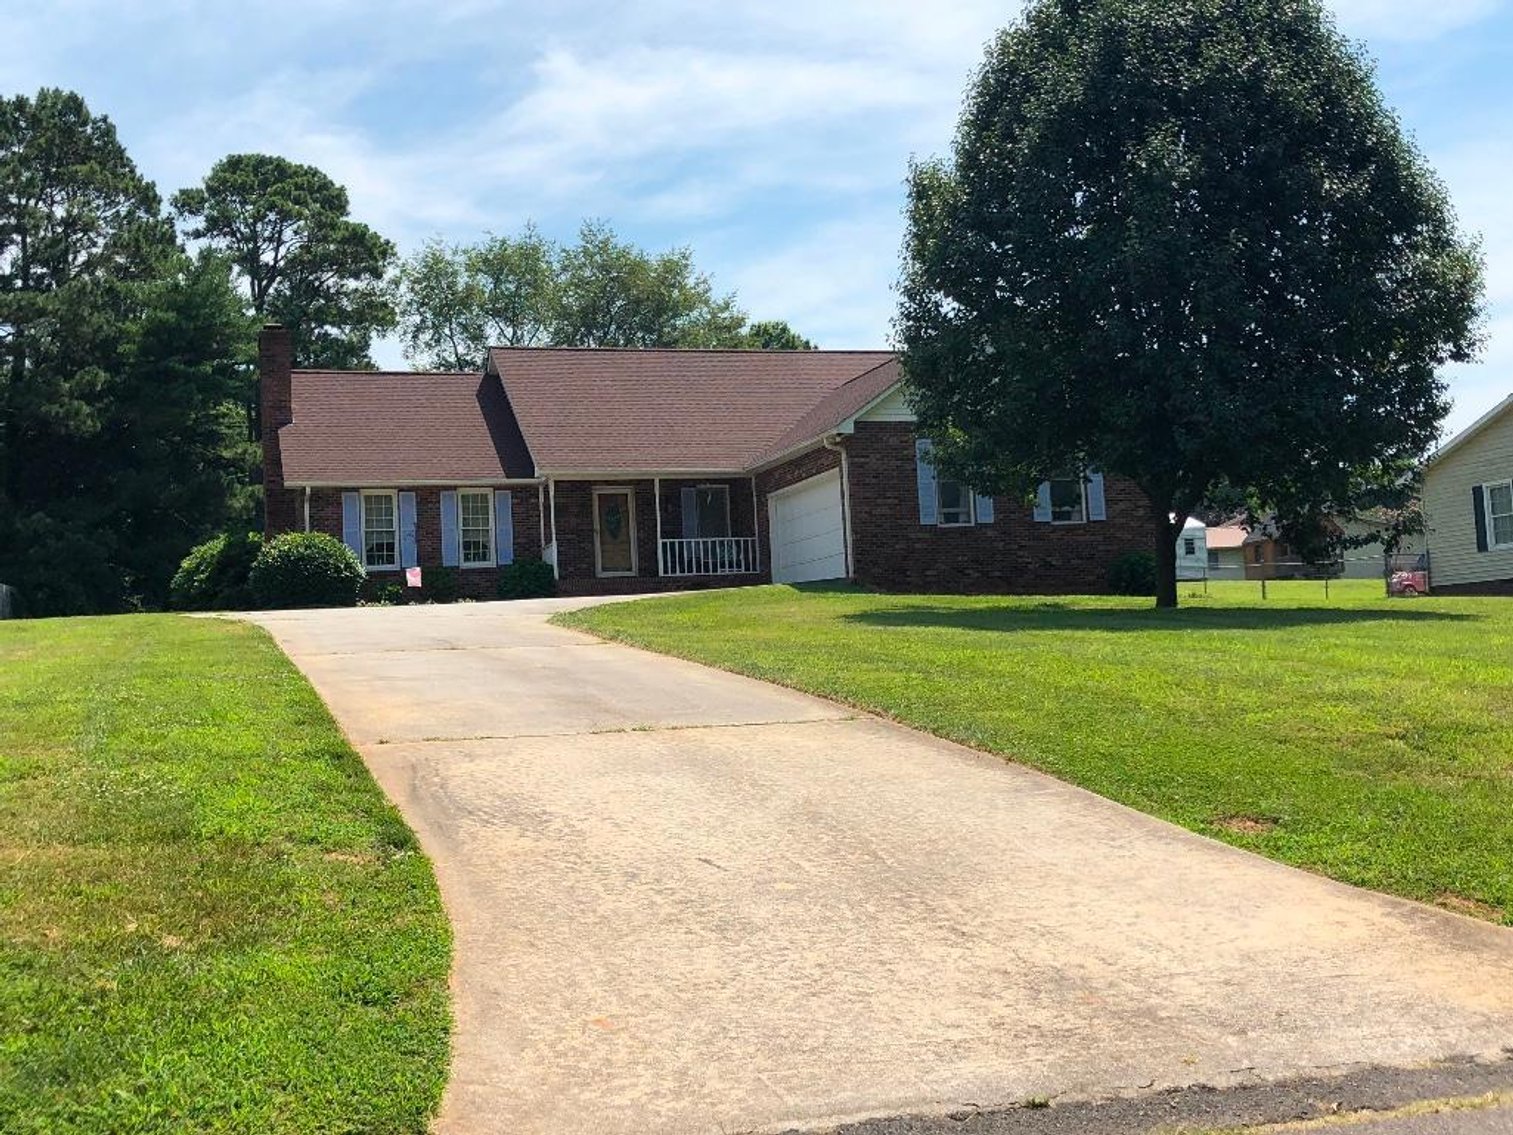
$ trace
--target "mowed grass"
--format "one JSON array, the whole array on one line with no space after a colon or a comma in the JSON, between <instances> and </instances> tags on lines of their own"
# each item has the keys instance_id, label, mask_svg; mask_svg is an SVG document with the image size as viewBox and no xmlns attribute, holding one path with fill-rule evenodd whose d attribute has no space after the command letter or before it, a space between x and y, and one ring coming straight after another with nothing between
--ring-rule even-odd
<instances>
[{"instance_id":1,"label":"mowed grass","mask_svg":"<svg viewBox=\"0 0 1513 1135\"><path fill-rule=\"evenodd\" d=\"M559 621L619 640L767 679L875 711L951 739L1009 757L1195 831L1343 880L1513 924L1513 599L1385 600L1380 582L1352 581L1332 584L1326 601L1322 583L1272 583L1263 603L1257 583L1214 584L1208 596L1185 584L1182 610L1158 613L1148 600L920 597L772 587L605 606L561 616Z\"/></svg>"},{"instance_id":2,"label":"mowed grass","mask_svg":"<svg viewBox=\"0 0 1513 1135\"><path fill-rule=\"evenodd\" d=\"M0 623L0 1130L20 1132L421 1132L439 1100L448 1060L450 934L428 862L308 685L260 630L238 623L164 616Z\"/></svg>"}]
</instances>

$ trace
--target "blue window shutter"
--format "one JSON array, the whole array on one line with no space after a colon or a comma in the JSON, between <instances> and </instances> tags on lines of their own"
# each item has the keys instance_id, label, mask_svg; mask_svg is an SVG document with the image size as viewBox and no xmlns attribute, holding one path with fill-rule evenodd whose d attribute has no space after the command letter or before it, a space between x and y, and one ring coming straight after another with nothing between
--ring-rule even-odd
<instances>
[{"instance_id":1,"label":"blue window shutter","mask_svg":"<svg viewBox=\"0 0 1513 1135\"><path fill-rule=\"evenodd\" d=\"M1051 482L1042 482L1038 488L1036 504L1034 508L1033 519L1037 522L1048 523L1052 521Z\"/></svg>"},{"instance_id":2,"label":"blue window shutter","mask_svg":"<svg viewBox=\"0 0 1513 1135\"><path fill-rule=\"evenodd\" d=\"M1486 498L1484 486L1478 484L1472 488L1477 552L1486 554L1490 549L1487 518Z\"/></svg>"},{"instance_id":3,"label":"blue window shutter","mask_svg":"<svg viewBox=\"0 0 1513 1135\"><path fill-rule=\"evenodd\" d=\"M938 514L935 470L929 459L934 446L928 438L919 438L916 442L916 460L917 482L920 523L927 526L934 526L938 524Z\"/></svg>"},{"instance_id":4,"label":"blue window shutter","mask_svg":"<svg viewBox=\"0 0 1513 1135\"><path fill-rule=\"evenodd\" d=\"M398 500L399 506L399 539L400 567L405 568L418 566L417 515L415 492L400 492Z\"/></svg>"},{"instance_id":5,"label":"blue window shutter","mask_svg":"<svg viewBox=\"0 0 1513 1135\"><path fill-rule=\"evenodd\" d=\"M360 562L364 562L362 539L361 497L357 491L342 493L342 520L343 542L357 555Z\"/></svg>"},{"instance_id":6,"label":"blue window shutter","mask_svg":"<svg viewBox=\"0 0 1513 1135\"><path fill-rule=\"evenodd\" d=\"M1087 485L1088 518L1092 521L1106 521L1107 517L1106 500L1104 477L1101 472L1094 472L1089 474Z\"/></svg>"},{"instance_id":7,"label":"blue window shutter","mask_svg":"<svg viewBox=\"0 0 1513 1135\"><path fill-rule=\"evenodd\" d=\"M990 525L994 523L994 498L990 495L980 495L975 496L975 513L976 523L983 525Z\"/></svg>"},{"instance_id":8,"label":"blue window shutter","mask_svg":"<svg viewBox=\"0 0 1513 1135\"><path fill-rule=\"evenodd\" d=\"M686 487L681 490L682 538L687 539L700 537L698 522L697 497L697 489L690 487Z\"/></svg>"},{"instance_id":9,"label":"blue window shutter","mask_svg":"<svg viewBox=\"0 0 1513 1135\"><path fill-rule=\"evenodd\" d=\"M442 533L442 566L456 567L461 564L458 495L455 491L443 491L440 496L441 525Z\"/></svg>"},{"instance_id":10,"label":"blue window shutter","mask_svg":"<svg viewBox=\"0 0 1513 1135\"><path fill-rule=\"evenodd\" d=\"M514 548L512 491L498 490L495 494L495 523L496 563L501 566L514 563Z\"/></svg>"}]
</instances>

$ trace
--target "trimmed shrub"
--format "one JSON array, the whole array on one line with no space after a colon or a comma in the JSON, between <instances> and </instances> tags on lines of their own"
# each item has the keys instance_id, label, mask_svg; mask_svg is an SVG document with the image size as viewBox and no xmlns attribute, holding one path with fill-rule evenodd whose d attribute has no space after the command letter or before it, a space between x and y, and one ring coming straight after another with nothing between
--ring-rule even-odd
<instances>
[{"instance_id":1,"label":"trimmed shrub","mask_svg":"<svg viewBox=\"0 0 1513 1135\"><path fill-rule=\"evenodd\" d=\"M555 594L556 586L553 570L550 565L539 559L522 559L498 569L497 593L499 598L508 600L519 599L549 597Z\"/></svg>"},{"instance_id":2,"label":"trimmed shrub","mask_svg":"<svg viewBox=\"0 0 1513 1135\"><path fill-rule=\"evenodd\" d=\"M1130 596L1154 596L1156 592L1156 564L1154 554L1145 552L1130 552L1120 557L1110 568L1108 579L1110 589L1114 594Z\"/></svg>"},{"instance_id":3,"label":"trimmed shrub","mask_svg":"<svg viewBox=\"0 0 1513 1135\"><path fill-rule=\"evenodd\" d=\"M326 534L297 532L283 534L267 544L252 565L249 580L253 597L260 605L270 608L329 607L350 607L355 605L366 575L355 554L340 541Z\"/></svg>"},{"instance_id":4,"label":"trimmed shrub","mask_svg":"<svg viewBox=\"0 0 1513 1135\"><path fill-rule=\"evenodd\" d=\"M169 602L173 608L181 610L239 610L253 605L249 584L249 573L262 548L262 537L256 533L228 533L216 536L193 548L184 558L170 583Z\"/></svg>"},{"instance_id":5,"label":"trimmed shrub","mask_svg":"<svg viewBox=\"0 0 1513 1135\"><path fill-rule=\"evenodd\" d=\"M450 567L425 567L423 571L423 592L426 599L436 603L451 603L456 601L460 592L458 569Z\"/></svg>"}]
</instances>

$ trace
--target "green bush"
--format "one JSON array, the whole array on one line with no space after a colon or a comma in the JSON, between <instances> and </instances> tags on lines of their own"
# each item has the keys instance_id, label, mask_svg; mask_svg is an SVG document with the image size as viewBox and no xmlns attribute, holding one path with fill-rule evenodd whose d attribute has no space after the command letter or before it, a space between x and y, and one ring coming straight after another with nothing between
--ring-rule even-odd
<instances>
[{"instance_id":1,"label":"green bush","mask_svg":"<svg viewBox=\"0 0 1513 1135\"><path fill-rule=\"evenodd\" d=\"M194 548L184 557L170 584L169 599L171 607L181 610L238 610L252 606L252 597L249 585L249 573L262 548L262 538L257 532L217 535Z\"/></svg>"},{"instance_id":2,"label":"green bush","mask_svg":"<svg viewBox=\"0 0 1513 1135\"><path fill-rule=\"evenodd\" d=\"M423 591L426 598L434 603L449 603L457 601L460 591L458 569L450 567L426 567L423 571Z\"/></svg>"},{"instance_id":3,"label":"green bush","mask_svg":"<svg viewBox=\"0 0 1513 1135\"><path fill-rule=\"evenodd\" d=\"M1110 589L1113 594L1131 596L1154 596L1156 592L1156 564L1154 555L1146 552L1130 552L1120 557L1110 568L1108 580Z\"/></svg>"},{"instance_id":4,"label":"green bush","mask_svg":"<svg viewBox=\"0 0 1513 1135\"><path fill-rule=\"evenodd\" d=\"M556 588L553 569L550 565L538 559L522 559L498 569L497 597L508 600L554 596Z\"/></svg>"},{"instance_id":5,"label":"green bush","mask_svg":"<svg viewBox=\"0 0 1513 1135\"><path fill-rule=\"evenodd\" d=\"M354 606L366 575L355 554L341 542L324 533L297 533L283 534L266 545L253 563L249 579L253 597L260 606L271 608L325 607Z\"/></svg>"}]
</instances>

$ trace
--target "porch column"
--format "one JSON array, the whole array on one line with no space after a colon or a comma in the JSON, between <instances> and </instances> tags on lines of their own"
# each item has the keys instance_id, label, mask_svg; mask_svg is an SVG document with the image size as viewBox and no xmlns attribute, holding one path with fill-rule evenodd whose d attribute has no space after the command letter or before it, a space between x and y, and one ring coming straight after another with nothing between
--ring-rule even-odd
<instances>
[{"instance_id":1,"label":"porch column","mask_svg":"<svg viewBox=\"0 0 1513 1135\"><path fill-rule=\"evenodd\" d=\"M755 563L755 573L760 574L762 570L762 556L761 527L758 512L758 499L755 474L750 479L753 514L753 536L756 548Z\"/></svg>"},{"instance_id":2,"label":"porch column","mask_svg":"<svg viewBox=\"0 0 1513 1135\"><path fill-rule=\"evenodd\" d=\"M654 477L655 518L657 576L661 578L664 574L663 540L660 491L661 477Z\"/></svg>"}]
</instances>

